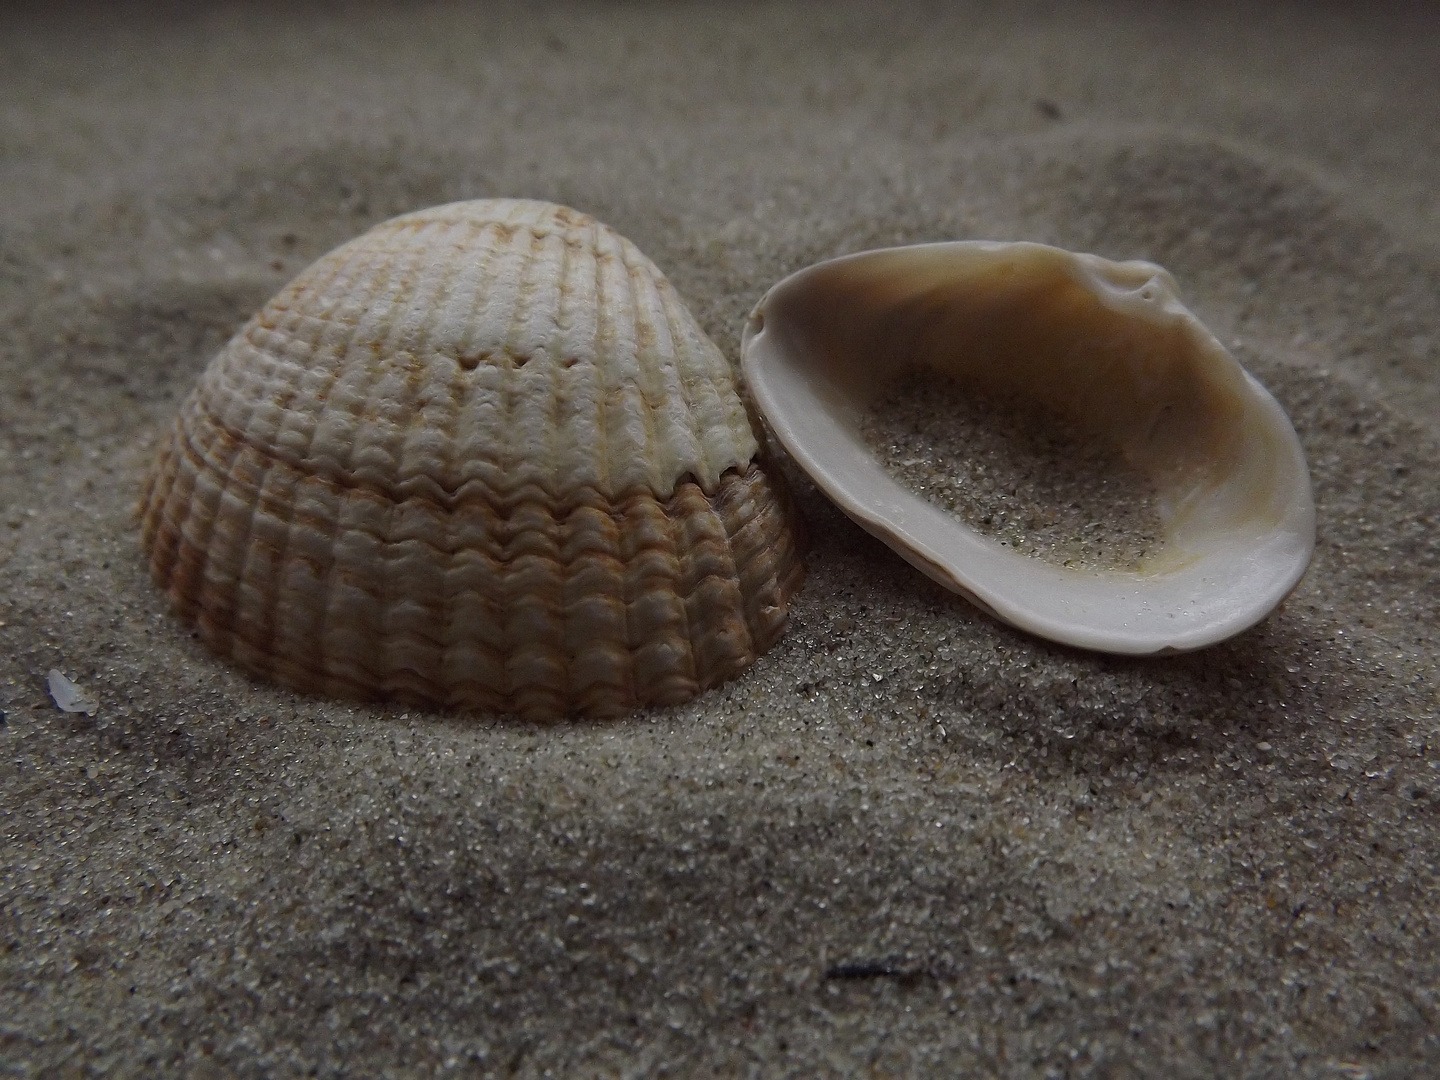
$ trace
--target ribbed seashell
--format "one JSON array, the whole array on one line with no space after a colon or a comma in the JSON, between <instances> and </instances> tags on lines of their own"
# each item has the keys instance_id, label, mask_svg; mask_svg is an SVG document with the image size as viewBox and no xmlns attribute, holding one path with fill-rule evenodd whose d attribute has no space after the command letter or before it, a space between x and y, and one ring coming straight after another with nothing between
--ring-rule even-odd
<instances>
[{"instance_id":1,"label":"ribbed seashell","mask_svg":"<svg viewBox=\"0 0 1440 1080\"><path fill-rule=\"evenodd\" d=\"M800 575L794 516L776 477L766 471L730 366L650 260L612 229L575 210L537 201L483 200L441 206L392 219L319 259L260 310L211 362L154 462L142 500L143 535L154 578L210 647L253 672L302 691L550 717L566 714L610 715L648 703L675 703L739 673L779 637Z\"/></svg>"},{"instance_id":2,"label":"ribbed seashell","mask_svg":"<svg viewBox=\"0 0 1440 1080\"><path fill-rule=\"evenodd\" d=\"M844 512L926 574L1014 626L1057 641L1106 652L1144 654L1195 650L1241 632L1269 614L1299 582L1312 556L1316 513L1301 442L1281 407L1181 302L1172 276L1152 262L1117 262L1037 244L970 241L929 244L858 253L809 266L774 286L753 310L742 343L742 368L756 407L797 463ZM899 379L916 370L934 372L977 394L1009 396L1039 404L1111 444L1156 487L1162 547L1133 569L1070 568L1023 555L968 526L892 478L862 436L862 417Z\"/></svg>"}]
</instances>

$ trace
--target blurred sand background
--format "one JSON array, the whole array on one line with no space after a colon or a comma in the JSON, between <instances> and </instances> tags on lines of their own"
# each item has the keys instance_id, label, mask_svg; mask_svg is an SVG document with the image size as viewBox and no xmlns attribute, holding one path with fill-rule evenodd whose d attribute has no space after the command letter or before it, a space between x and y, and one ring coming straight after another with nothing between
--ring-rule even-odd
<instances>
[{"instance_id":1,"label":"blurred sand background","mask_svg":"<svg viewBox=\"0 0 1440 1080\"><path fill-rule=\"evenodd\" d=\"M880 15L864 3L6 5L0 13L0 1061L0 1075L862 1075L1401 1077L1440 1070L1440 486L1440 14L1430 5L912 3ZM312 259L380 219L431 203L499 194L553 199L596 214L655 258L730 357L746 312L771 282L820 257L891 243L958 238L1029 239L1167 265L1197 312L1289 409L1313 467L1320 537L1311 573L1280 612L1239 639L1196 655L1139 662L1081 654L1000 627L909 569L795 478L814 541L788 635L744 677L683 707L554 727L299 699L216 661L172 619L147 578L131 513L150 448L210 356L251 311ZM99 697L96 716L60 713L44 689L53 665Z\"/></svg>"}]
</instances>

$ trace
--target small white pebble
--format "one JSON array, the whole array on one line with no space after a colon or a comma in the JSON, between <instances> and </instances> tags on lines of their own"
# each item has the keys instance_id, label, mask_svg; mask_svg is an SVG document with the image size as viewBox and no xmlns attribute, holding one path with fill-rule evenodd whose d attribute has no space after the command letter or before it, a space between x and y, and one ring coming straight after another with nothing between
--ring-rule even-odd
<instances>
[{"instance_id":1,"label":"small white pebble","mask_svg":"<svg viewBox=\"0 0 1440 1080\"><path fill-rule=\"evenodd\" d=\"M99 702L83 688L71 680L58 670L51 668L48 673L47 680L49 692L59 709L68 713L82 712L92 717L99 709Z\"/></svg>"}]
</instances>

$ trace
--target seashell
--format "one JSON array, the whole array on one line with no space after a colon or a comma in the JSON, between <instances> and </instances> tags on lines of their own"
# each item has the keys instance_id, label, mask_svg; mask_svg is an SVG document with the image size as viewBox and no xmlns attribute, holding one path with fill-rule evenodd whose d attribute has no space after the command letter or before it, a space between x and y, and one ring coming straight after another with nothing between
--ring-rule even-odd
<instances>
[{"instance_id":1,"label":"seashell","mask_svg":"<svg viewBox=\"0 0 1440 1080\"><path fill-rule=\"evenodd\" d=\"M236 334L207 367L153 464L141 502L142 529L154 579L211 648L253 672L304 692L551 717L564 714L611 715L636 706L674 703L740 673L782 633L789 598L800 582L795 518L777 476L767 472L729 363L702 331L658 269L629 241L583 213L538 201L482 200L441 206L391 219L323 257L286 286Z\"/></svg>"},{"instance_id":2,"label":"seashell","mask_svg":"<svg viewBox=\"0 0 1440 1080\"><path fill-rule=\"evenodd\" d=\"M1314 549L1315 516L1308 472L1298 439L1282 408L1180 301L1172 277L1151 262L1115 262L1032 243L952 242L865 252L816 264L776 284L753 310L742 342L742 370L756 408L797 463L844 512L929 576L1007 623L1055 641L1112 653L1145 654L1198 649L1245 630L1273 610L1299 582ZM896 482L860 435L866 413L903 376L918 370L938 373L977 395L1023 398L1106 440L1154 485L1162 543L1157 551L1125 569L1074 568L1043 561L1002 545Z\"/></svg>"}]
</instances>

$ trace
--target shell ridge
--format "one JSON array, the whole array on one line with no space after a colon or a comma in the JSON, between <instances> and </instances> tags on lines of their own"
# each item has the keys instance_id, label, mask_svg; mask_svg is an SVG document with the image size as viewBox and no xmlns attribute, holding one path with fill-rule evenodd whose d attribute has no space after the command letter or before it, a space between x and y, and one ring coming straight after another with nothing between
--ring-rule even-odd
<instances>
[{"instance_id":1,"label":"shell ridge","mask_svg":"<svg viewBox=\"0 0 1440 1080\"><path fill-rule=\"evenodd\" d=\"M556 404L561 413L558 421L556 458L559 474L569 477L578 486L599 484L597 468L602 458L595 453L595 435L602 406L599 385L601 374L594 350L597 302L594 292L596 268L588 230L571 235L566 242L555 323L556 353L559 364Z\"/></svg>"},{"instance_id":2,"label":"shell ridge","mask_svg":"<svg viewBox=\"0 0 1440 1080\"><path fill-rule=\"evenodd\" d=\"M759 649L768 649L784 630L787 620L785 598L797 585L801 566L796 547L784 525L783 510L788 504L788 494L779 482L772 483L772 499L764 503L758 501L763 492L764 475L757 462L752 462L742 476L745 485L722 489L721 497L727 505L742 504L733 514L722 512L722 517L731 525L730 538L741 580L741 591L746 603L746 617L753 641Z\"/></svg>"},{"instance_id":3,"label":"shell ridge","mask_svg":"<svg viewBox=\"0 0 1440 1080\"><path fill-rule=\"evenodd\" d=\"M444 423L440 432L443 457L440 467L441 486L450 485L457 489L463 484L466 463L463 455L466 415L471 405L472 380L458 358L449 356L435 339L432 328L426 327L424 349L427 360L435 369L433 373L437 380L443 380L445 397ZM461 273L446 275L443 287L436 292L441 304L449 305L458 286Z\"/></svg>"},{"instance_id":4,"label":"shell ridge","mask_svg":"<svg viewBox=\"0 0 1440 1080\"><path fill-rule=\"evenodd\" d=\"M700 471L695 474L698 485L709 494L716 492L719 481L719 471L711 460L700 434L721 430L721 426L714 423L716 418L709 399L714 396L715 389L706 372L694 363L694 335L691 331L692 317L684 310L678 295L664 278L657 287L658 300L664 313L676 360L677 379L688 422L684 430L691 436L685 457L696 462ZM727 445L727 451L734 451L733 445Z\"/></svg>"},{"instance_id":5,"label":"shell ridge","mask_svg":"<svg viewBox=\"0 0 1440 1080\"><path fill-rule=\"evenodd\" d=\"M626 307L632 331L634 392L629 402L632 406L638 444L631 459L645 465L645 479L660 498L669 494L663 479L662 466L671 455L669 443L665 436L665 418L660 414L664 402L662 386L653 385L665 378L653 361L655 329L645 302L644 275L638 272L622 237L616 245L617 278L627 299ZM656 401L656 390L661 391L661 401Z\"/></svg>"},{"instance_id":6,"label":"shell ridge","mask_svg":"<svg viewBox=\"0 0 1440 1080\"><path fill-rule=\"evenodd\" d=\"M234 658L240 592L243 582L244 563L254 519L253 507L238 516L223 514L229 500L244 505L236 492L237 472L245 468L247 447L240 446L229 467L218 474L218 493L207 540L201 549L206 554L199 575L198 605L202 633L217 652ZM261 485L245 479L245 485L258 490ZM262 481L267 468L263 464L257 473Z\"/></svg>"},{"instance_id":7,"label":"shell ridge","mask_svg":"<svg viewBox=\"0 0 1440 1080\"><path fill-rule=\"evenodd\" d=\"M519 284L502 341L505 348L520 358L510 377L515 422L510 431L513 450L518 459L514 470L517 478L538 473L543 476L552 473L556 439L554 396L555 374L550 353L553 340L553 298L548 287L553 279L551 251L526 229L517 234ZM559 486L561 478L552 476L552 482Z\"/></svg>"},{"instance_id":8,"label":"shell ridge","mask_svg":"<svg viewBox=\"0 0 1440 1080\"><path fill-rule=\"evenodd\" d=\"M669 494L657 480L657 453L663 453L664 447L655 437L655 416L646 403L644 357L641 345L643 325L630 271L624 260L622 237L606 230L603 249L597 254L611 299L603 309L610 313L610 342L605 417L607 457L614 467L610 479L611 490L618 492L643 485L659 496Z\"/></svg>"},{"instance_id":9,"label":"shell ridge","mask_svg":"<svg viewBox=\"0 0 1440 1080\"><path fill-rule=\"evenodd\" d=\"M455 290L452 309L460 327L455 344L460 377L465 387L464 403L457 419L457 451L464 464L457 465L457 491L471 478L471 470L480 469L499 474L505 469L504 442L495 433L501 430L506 407L504 395L491 392L488 384L501 378L504 373L480 364L481 342L478 337L486 283L493 278L500 253L498 245L481 243L481 239L493 231L491 223L471 221L473 248L478 249L478 257L462 266L463 287ZM476 370L465 370L472 360L477 364Z\"/></svg>"},{"instance_id":10,"label":"shell ridge","mask_svg":"<svg viewBox=\"0 0 1440 1080\"><path fill-rule=\"evenodd\" d=\"M327 337L335 359L333 373L305 445L304 459L323 471L355 470L357 449L353 434L366 409L373 383L381 374L374 366L347 363L362 347L360 337L367 315L374 309L390 275L380 272L384 256L393 257L393 251L378 252L365 265L363 275L357 267L354 280L364 283L365 291L348 319L340 319L341 302L330 311L328 333L322 333L322 341ZM329 453L331 444L343 447L343 453ZM324 452L324 456L317 456L317 443Z\"/></svg>"},{"instance_id":11,"label":"shell ridge","mask_svg":"<svg viewBox=\"0 0 1440 1080\"><path fill-rule=\"evenodd\" d=\"M564 584L562 619L566 634L568 694L585 708L598 712L617 709L636 698L632 651L628 645L624 592L625 564L620 556L621 508L581 506L567 521L575 525L566 533L561 551L567 567Z\"/></svg>"},{"instance_id":12,"label":"shell ridge","mask_svg":"<svg viewBox=\"0 0 1440 1080\"><path fill-rule=\"evenodd\" d=\"M638 494L625 503L621 550L625 559L626 643L631 652L637 700L665 703L686 699L699 689L695 645L690 635L685 603L677 588L683 571L677 544L681 523L675 518L673 501L662 502Z\"/></svg>"},{"instance_id":13,"label":"shell ridge","mask_svg":"<svg viewBox=\"0 0 1440 1080\"><path fill-rule=\"evenodd\" d=\"M229 612L226 646L231 656L244 656L245 663L269 675L281 653L276 649L275 619L285 562L277 548L288 545L289 522L281 520L286 536L283 545L272 545L258 532L269 512L268 504L283 503L267 493L272 492L272 480L277 472L274 460L251 454L251 459L259 458L253 477L236 477L234 467L227 474L221 501L233 498L246 504L247 511L243 516L243 529L237 530L220 552L225 558L211 560L213 564L233 577L220 594L227 602L220 608ZM256 497L247 501L236 490L251 489ZM277 480L283 487L286 478L282 476ZM242 448L237 461L246 456Z\"/></svg>"},{"instance_id":14,"label":"shell ridge","mask_svg":"<svg viewBox=\"0 0 1440 1080\"><path fill-rule=\"evenodd\" d=\"M298 313L283 331L275 318L266 323L269 304L256 315L254 322L256 329L263 327L268 331L265 340L247 334L246 339L257 353L269 357L275 382L279 384L283 359L286 388L275 400L281 401L300 392L306 381L306 374L315 371L315 359L322 354L322 341L333 326L328 309L320 316ZM323 301L350 270L352 274L358 259L352 257L331 259L323 274L304 272L291 282L313 282L313 294ZM290 410L286 416L300 434L307 452L319 419L317 412L303 413L299 410ZM323 374L310 389L312 397L327 399L340 373L339 366L331 360ZM227 371L243 361L238 343L231 342L236 351L226 365ZM275 432L276 443L281 441L287 429L283 421ZM297 353L303 355L308 362L301 365ZM304 335L298 331L302 325L308 330ZM284 344L275 341L273 336L279 336Z\"/></svg>"},{"instance_id":15,"label":"shell ridge","mask_svg":"<svg viewBox=\"0 0 1440 1080\"><path fill-rule=\"evenodd\" d=\"M563 579L556 560L557 548L554 519L545 520L545 514L522 513L510 523L517 528L511 540L509 572L502 579L505 633L512 643L504 662L507 690L518 712L560 712L559 702L567 681L564 666L564 627L557 614L563 592Z\"/></svg>"},{"instance_id":16,"label":"shell ridge","mask_svg":"<svg viewBox=\"0 0 1440 1080\"><path fill-rule=\"evenodd\" d=\"M460 369L458 364L438 362L431 321L425 318L426 313L441 309L448 301L454 277L446 260L432 259L423 266L413 292L386 346L386 353L411 355L414 367L413 388L418 396L412 421L405 425L400 446L397 478L402 486L413 477L439 476L442 480L455 483L454 455ZM451 244L449 229L440 231L431 243Z\"/></svg>"},{"instance_id":17,"label":"shell ridge","mask_svg":"<svg viewBox=\"0 0 1440 1080\"><path fill-rule=\"evenodd\" d=\"M354 276L360 267L378 260L379 252L355 251L346 245L320 260L291 280L270 303L261 308L254 318L269 329L274 329L279 323L272 317L279 312L283 312L300 322L313 322L322 327L327 325L345 290L337 288L336 284L348 272ZM318 311L306 311L298 302L304 297L315 297L322 306Z\"/></svg>"},{"instance_id":18,"label":"shell ridge","mask_svg":"<svg viewBox=\"0 0 1440 1080\"><path fill-rule=\"evenodd\" d=\"M736 568L726 528L699 484L677 490L676 502L687 506L684 513L676 517L685 542L677 547L685 553L679 585L693 650L697 683L706 688L741 671L754 651L736 580Z\"/></svg>"},{"instance_id":19,"label":"shell ridge","mask_svg":"<svg viewBox=\"0 0 1440 1080\"><path fill-rule=\"evenodd\" d=\"M276 618L280 626L280 650L284 664L310 665L328 673L333 664L334 640L343 620L338 618L331 599L340 594L339 559L340 522L336 494L322 482L300 473L294 480L294 495L283 549L278 553L275 576ZM301 588L297 575L310 584L309 590Z\"/></svg>"},{"instance_id":20,"label":"shell ridge","mask_svg":"<svg viewBox=\"0 0 1440 1080\"><path fill-rule=\"evenodd\" d=\"M238 444L230 442L230 454L222 467L212 467L208 472L192 467L188 492L183 490L178 477L179 457L183 456L192 463L208 462L209 446L203 452L195 442L184 412L175 428L175 444L181 453L172 457L178 474L171 485L171 497L162 513L168 513L173 502L184 502L184 511L175 513L173 523L176 549L174 559L167 571L167 591L180 602L187 615L198 607L210 554L209 547L220 500L223 494L223 483L215 478L225 476L238 450ZM208 481L212 490L202 489L201 479ZM184 556L187 551L194 552L194 558L186 560Z\"/></svg>"},{"instance_id":21,"label":"shell ridge","mask_svg":"<svg viewBox=\"0 0 1440 1080\"><path fill-rule=\"evenodd\" d=\"M388 474L400 485L411 475L428 475L426 446L411 439L425 399L425 363L409 350L405 313L423 301L422 290L432 258L428 251L436 231L431 222L424 222L408 237L388 266L387 287L367 311L366 334L359 345L372 347L377 362L369 365L370 382L360 386L367 413L357 422L352 463L368 448L363 442L368 435ZM449 517L426 513L426 506L414 500L391 499L380 510L376 539L380 541L380 570L373 594L377 601L376 626L384 631L372 639L377 682L396 693L420 692L416 683L433 664L434 647L416 634L415 616L422 616L433 600L433 582L427 573L435 561L422 550L435 548L435 541L414 534L408 523L412 514L434 521L448 542ZM383 328L375 347L369 340Z\"/></svg>"},{"instance_id":22,"label":"shell ridge","mask_svg":"<svg viewBox=\"0 0 1440 1080\"><path fill-rule=\"evenodd\" d=\"M417 293L416 279L428 257L426 245L415 244L397 251L384 274L376 274L380 285L357 321L347 350L369 350L375 362L361 366L364 374L355 384L356 398L363 403L363 412L355 418L346 468L373 471L383 459L386 473L402 480L406 471L405 449L408 426L400 417L413 412L417 394L413 381L415 360L397 347L403 328L399 317Z\"/></svg>"},{"instance_id":23,"label":"shell ridge","mask_svg":"<svg viewBox=\"0 0 1440 1080\"><path fill-rule=\"evenodd\" d=\"M688 430L696 435L691 458L703 466L698 475L701 485L709 492L716 491L721 473L735 464L753 460L760 448L742 401L731 364L722 351L704 334L672 285L662 276L657 287L666 311L676 345L677 366L682 374L685 401L691 418ZM729 409L724 405L727 399L733 403Z\"/></svg>"},{"instance_id":24,"label":"shell ridge","mask_svg":"<svg viewBox=\"0 0 1440 1080\"><path fill-rule=\"evenodd\" d=\"M674 490L676 482L668 475L677 461L694 461L701 457L681 362L657 282L660 272L631 244L623 249L626 259L628 284L636 317L638 350L643 408L641 413L646 425L646 443L660 452L653 454L650 481L658 493L664 495Z\"/></svg>"},{"instance_id":25,"label":"shell ridge","mask_svg":"<svg viewBox=\"0 0 1440 1080\"><path fill-rule=\"evenodd\" d=\"M278 657L282 653L275 647L277 615L286 598L282 596L296 523L294 514L285 510L285 500L276 498L272 487L272 477L277 480L279 486L298 487L298 477L285 486L285 470L275 468L274 459L269 459L256 487L256 497L250 507L246 534L238 549L240 563L237 578L234 621L237 637L244 639L243 629L253 625L255 637L266 657ZM256 533L265 528L267 516L283 528L279 542L273 545ZM273 660L261 668L265 670L273 666Z\"/></svg>"},{"instance_id":26,"label":"shell ridge","mask_svg":"<svg viewBox=\"0 0 1440 1080\"><path fill-rule=\"evenodd\" d=\"M200 502L194 498L196 476L182 468L180 449L184 434L178 422L165 456L156 466L164 471L156 486L146 521L147 527L153 522L152 538L147 545L152 552L151 577L163 590L184 617L194 616L194 589L185 586L194 579L193 570L187 570L186 563L193 565L200 560L186 557L193 549L186 544L184 530Z\"/></svg>"},{"instance_id":27,"label":"shell ridge","mask_svg":"<svg viewBox=\"0 0 1440 1080\"><path fill-rule=\"evenodd\" d=\"M474 262L461 266L464 289L453 290L453 306L445 313L458 321L459 333L454 345L457 360L462 366L473 360L478 364L481 348L494 343L479 341L478 332L485 323L483 318L487 296L486 284L496 277L496 265L503 256L501 244L484 242L487 235L499 236L495 223L470 221L465 251L479 253Z\"/></svg>"},{"instance_id":28,"label":"shell ridge","mask_svg":"<svg viewBox=\"0 0 1440 1080\"><path fill-rule=\"evenodd\" d=\"M548 455L552 461L558 461L563 453L563 428L565 417L565 389L564 370L565 359L561 345L560 317L564 296L564 290L571 253L569 244L561 236L556 254L556 267L552 277L556 284L547 331L547 369L549 388L547 399L548 408L546 418Z\"/></svg>"},{"instance_id":29,"label":"shell ridge","mask_svg":"<svg viewBox=\"0 0 1440 1080\"><path fill-rule=\"evenodd\" d=\"M461 446L460 432L466 401L467 373L457 357L442 365L435 360L444 355L424 319L422 310L414 313L421 328L422 339L415 347L429 362L434 378L444 380L445 404L441 419L437 419L437 443L441 450L438 462L440 476L459 487L461 468L456 454ZM465 636L460 629L464 602L450 583L464 567L456 567L453 563L442 568L442 602L439 621L443 628L442 639L436 643L436 673L431 682L433 698L444 700L444 672L455 669ZM442 260L435 260L434 289L429 302L432 310L446 310L465 267L466 243L455 235L463 231L468 239L476 230L446 223L440 235L456 250L455 269L441 272L451 265ZM442 516L447 550L458 551L462 546L460 535L465 523L448 512ZM435 480L421 472L415 474L416 479Z\"/></svg>"},{"instance_id":30,"label":"shell ridge","mask_svg":"<svg viewBox=\"0 0 1440 1080\"><path fill-rule=\"evenodd\" d=\"M593 356L605 356L606 329L613 301L606 286L604 261L601 256L603 229L598 223L591 230L591 256L594 266L593 294L595 315L592 341L590 347ZM616 485L611 472L612 455L610 446L608 416L611 388L605 365L600 365L597 374L597 421L593 435L596 451L598 485L604 490L613 490Z\"/></svg>"},{"instance_id":31,"label":"shell ridge","mask_svg":"<svg viewBox=\"0 0 1440 1080\"><path fill-rule=\"evenodd\" d=\"M424 629L432 622L437 606L443 611L446 601L443 588L443 569L424 539L411 533L401 537L391 534L383 548L384 558L381 579L385 586L380 624L385 628L383 644L376 654L385 663L380 676L387 685L423 693L424 684L431 681L429 674L438 668L442 650L437 634Z\"/></svg>"},{"instance_id":32,"label":"shell ridge","mask_svg":"<svg viewBox=\"0 0 1440 1080\"><path fill-rule=\"evenodd\" d=\"M434 336L435 322L427 317L430 313L446 310L456 277L455 268L446 260L431 258L424 267L414 293L401 316L399 332L405 339L405 347L415 355L427 360L442 351ZM465 245L455 238L456 228L438 228L433 225L427 230L435 234L431 242L431 246L442 246L453 251L457 257L464 255Z\"/></svg>"},{"instance_id":33,"label":"shell ridge","mask_svg":"<svg viewBox=\"0 0 1440 1080\"><path fill-rule=\"evenodd\" d=\"M255 393L265 395L280 408L282 415L267 441L279 446L287 430L294 430L303 441L290 453L301 462L309 456L323 410L307 413L288 407L289 401L299 390L307 369L296 362L287 349L284 358L278 357L268 343L248 341L247 346L255 351L251 356L263 358L272 375ZM196 391L199 407L208 417L224 426L233 438L269 455L276 452L248 433L247 427L225 417L228 410L219 405L212 396L233 397L244 392L240 386L220 381L246 360L245 345L232 341L216 383L203 381ZM321 352L321 340L332 325L327 321L316 320L305 350L312 357ZM338 365L330 365L322 387L312 388L311 396L328 399L330 389L339 376ZM337 269L337 278L344 267ZM314 371L313 363L307 370ZM287 428L287 421L294 425Z\"/></svg>"},{"instance_id":34,"label":"shell ridge","mask_svg":"<svg viewBox=\"0 0 1440 1080\"><path fill-rule=\"evenodd\" d=\"M498 242L493 245L494 255L481 297L484 308L477 326L489 326L497 323L494 314L498 307L504 314L502 333L487 335L486 347L497 346L509 341L523 268L514 240L514 229L497 222L493 230ZM508 434L515 431L521 406L519 387L512 374L519 367L509 367L501 370L498 398L497 427ZM515 438L497 439L496 460L502 476L515 476L519 462Z\"/></svg>"},{"instance_id":35,"label":"shell ridge","mask_svg":"<svg viewBox=\"0 0 1440 1080\"><path fill-rule=\"evenodd\" d=\"M332 265L327 268L328 274L315 283L314 294L323 306L312 315L302 316L313 320L314 336L308 339L311 351L318 351L326 344L338 360L345 356L350 345L350 337L339 337L347 327L353 329L355 321L339 317L346 306L346 299L357 286L369 288L360 303L349 306L362 310L373 301L373 291L381 286L379 269L394 257L389 246L370 249L360 246L345 245L334 253ZM312 271L302 272L301 278L312 278ZM332 374L337 379L341 374L338 365Z\"/></svg>"}]
</instances>

